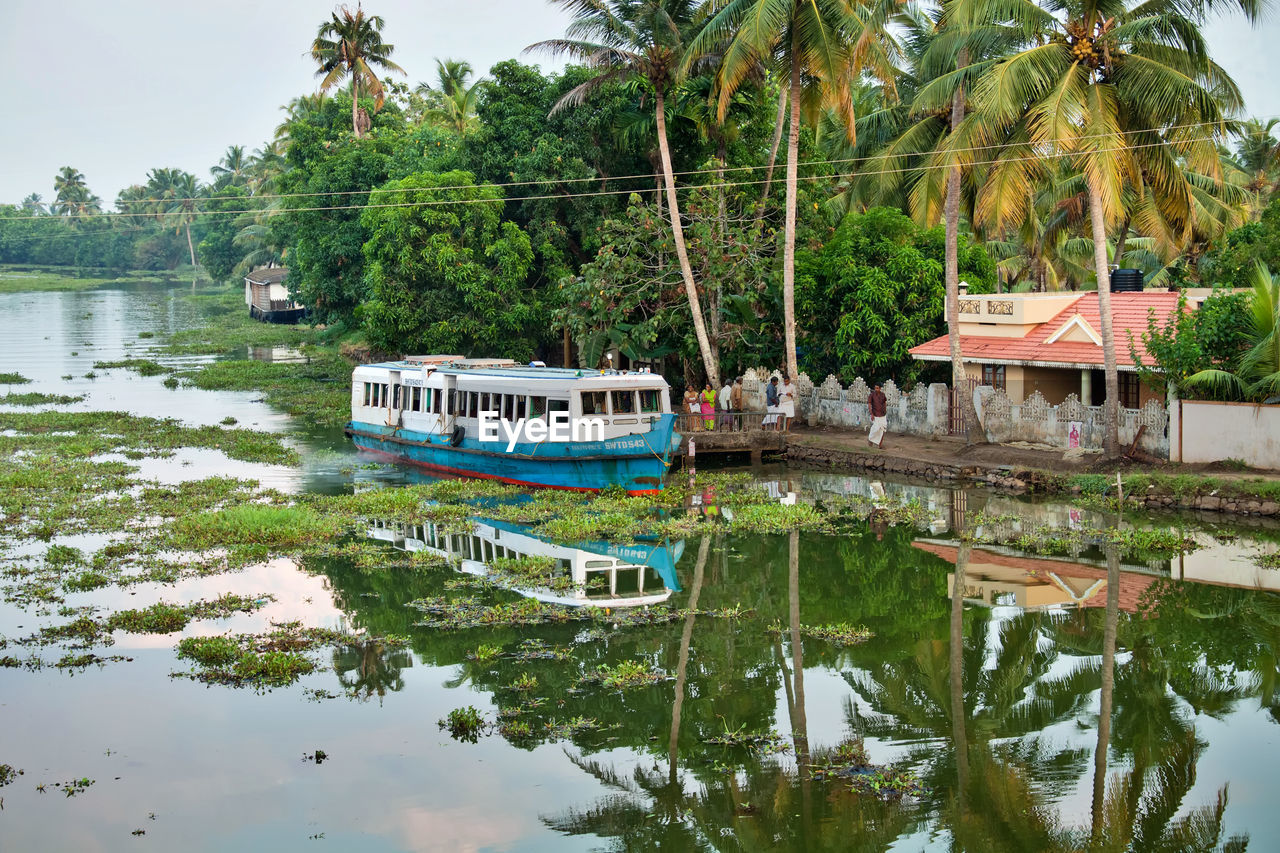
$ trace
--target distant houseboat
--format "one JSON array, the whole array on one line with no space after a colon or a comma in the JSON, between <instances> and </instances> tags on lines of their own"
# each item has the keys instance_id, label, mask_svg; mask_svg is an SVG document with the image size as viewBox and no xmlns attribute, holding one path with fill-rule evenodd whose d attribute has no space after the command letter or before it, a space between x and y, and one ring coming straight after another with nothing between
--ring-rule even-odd
<instances>
[{"instance_id":1,"label":"distant houseboat","mask_svg":"<svg viewBox=\"0 0 1280 853\"><path fill-rule=\"evenodd\" d=\"M255 270L245 276L245 301L249 308L251 317L265 322L281 324L295 324L306 315L306 308L292 300L284 283L289 271L287 268L274 267Z\"/></svg>"},{"instance_id":2,"label":"distant houseboat","mask_svg":"<svg viewBox=\"0 0 1280 853\"><path fill-rule=\"evenodd\" d=\"M352 378L352 419L345 428L359 449L436 471L531 486L590 491L620 486L630 494L654 493L662 488L663 477L679 444L666 381L658 374L585 371L559 368L517 366L509 360L467 359L457 356L422 356L401 361L358 366Z\"/></svg>"}]
</instances>

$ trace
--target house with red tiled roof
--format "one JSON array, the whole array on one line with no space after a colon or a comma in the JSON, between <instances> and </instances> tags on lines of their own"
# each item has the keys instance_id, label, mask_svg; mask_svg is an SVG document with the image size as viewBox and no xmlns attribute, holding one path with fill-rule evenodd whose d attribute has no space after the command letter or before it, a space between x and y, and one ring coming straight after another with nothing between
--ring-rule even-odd
<instances>
[{"instance_id":1,"label":"house with red tiled roof","mask_svg":"<svg viewBox=\"0 0 1280 853\"><path fill-rule=\"evenodd\" d=\"M979 384L1004 389L1011 403L1018 404L1038 390L1050 404L1062 403L1073 392L1084 405L1101 405L1106 394L1103 373L1104 356L1097 291L1023 294L963 295L960 300L960 344L967 375ZM1161 326L1178 310L1179 293L1160 291L1112 292L1111 297L1115 353L1119 370L1121 407L1137 409L1153 398L1163 400L1164 393L1143 385L1139 380L1130 341L1141 364L1153 364L1140 339L1148 327L1148 317L1154 315ZM950 349L946 334L909 350L917 360L950 362ZM1192 308L1199 303L1194 297L1187 302Z\"/></svg>"}]
</instances>

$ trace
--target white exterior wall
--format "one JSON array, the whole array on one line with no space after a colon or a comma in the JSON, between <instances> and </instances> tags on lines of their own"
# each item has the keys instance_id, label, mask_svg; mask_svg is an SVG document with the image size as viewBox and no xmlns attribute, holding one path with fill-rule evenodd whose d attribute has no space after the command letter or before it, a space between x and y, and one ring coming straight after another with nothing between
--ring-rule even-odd
<instances>
[{"instance_id":1,"label":"white exterior wall","mask_svg":"<svg viewBox=\"0 0 1280 853\"><path fill-rule=\"evenodd\" d=\"M1187 463L1210 462L1235 459L1255 468L1280 470L1280 406L1266 406L1243 403L1228 403L1197 401L1181 401L1180 432L1171 434L1170 443L1175 449L1170 456Z\"/></svg>"}]
</instances>

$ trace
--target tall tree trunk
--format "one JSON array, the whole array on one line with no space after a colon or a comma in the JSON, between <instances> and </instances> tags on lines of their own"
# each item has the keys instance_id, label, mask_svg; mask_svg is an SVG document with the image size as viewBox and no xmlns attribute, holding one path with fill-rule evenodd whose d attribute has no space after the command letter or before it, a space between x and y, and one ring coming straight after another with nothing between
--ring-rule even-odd
<instances>
[{"instance_id":1,"label":"tall tree trunk","mask_svg":"<svg viewBox=\"0 0 1280 853\"><path fill-rule=\"evenodd\" d=\"M786 109L788 102L788 90L787 86L780 86L778 105L775 123L775 128L770 151L760 207L757 214L757 221L763 217L769 196L777 154L780 144L782 132L787 116Z\"/></svg>"},{"instance_id":2,"label":"tall tree trunk","mask_svg":"<svg viewBox=\"0 0 1280 853\"><path fill-rule=\"evenodd\" d=\"M712 281L708 290L708 311L710 327L710 337L712 352L715 363L719 366L722 319L721 308L723 297L722 279L717 276ZM718 187L717 199L719 235L721 246L728 246L727 204L724 180L727 161L727 144L722 135L718 141L716 174ZM719 391L718 384L715 390Z\"/></svg>"},{"instance_id":3,"label":"tall tree trunk","mask_svg":"<svg viewBox=\"0 0 1280 853\"><path fill-rule=\"evenodd\" d=\"M353 133L356 139L360 139L360 134L358 118L358 81L353 69L352 74L352 96L353 100L352 115Z\"/></svg>"},{"instance_id":4,"label":"tall tree trunk","mask_svg":"<svg viewBox=\"0 0 1280 853\"><path fill-rule=\"evenodd\" d=\"M948 171L944 209L945 225L944 268L946 295L946 318L952 369L952 386L959 399L967 444L975 443L975 431L977 420L972 393L969 393L967 377L961 349L958 301L958 234L960 211L961 169L956 164ZM949 129L954 134L964 117L965 101L964 85L960 83L953 94ZM962 50L957 60L958 68L967 65L967 51Z\"/></svg>"},{"instance_id":5,"label":"tall tree trunk","mask_svg":"<svg viewBox=\"0 0 1280 853\"><path fill-rule=\"evenodd\" d=\"M687 668L697 607L711 540L710 535L704 535L700 544L694 575L693 585L687 605L688 612L682 634L677 670L674 700L672 708L672 721L669 733L668 753L669 757L669 782L673 785L677 782L678 766L678 742L687 677Z\"/></svg>"},{"instance_id":6,"label":"tall tree trunk","mask_svg":"<svg viewBox=\"0 0 1280 853\"><path fill-rule=\"evenodd\" d=\"M664 97L662 91L658 89L655 101L657 132L667 199L667 205L678 259L689 304L696 337L708 380L714 388L719 388L719 366L713 356L705 325L698 294L686 248L675 188L666 130Z\"/></svg>"},{"instance_id":7,"label":"tall tree trunk","mask_svg":"<svg viewBox=\"0 0 1280 853\"><path fill-rule=\"evenodd\" d=\"M1118 551L1114 544L1107 547L1107 595L1102 656L1101 683L1099 718L1095 751L1092 802L1092 838L1096 844L1102 841L1105 825L1104 813L1107 765L1113 702L1115 654L1118 623L1118 605L1120 578Z\"/></svg>"},{"instance_id":8,"label":"tall tree trunk","mask_svg":"<svg viewBox=\"0 0 1280 853\"><path fill-rule=\"evenodd\" d=\"M1123 267L1122 260L1125 250L1127 240L1127 236L1130 226L1130 218L1127 214L1120 228L1114 254L1114 264L1118 267Z\"/></svg>"},{"instance_id":9,"label":"tall tree trunk","mask_svg":"<svg viewBox=\"0 0 1280 853\"><path fill-rule=\"evenodd\" d=\"M190 223L186 223L185 226L186 237L188 244L192 268L197 267L197 263L192 241L190 229Z\"/></svg>"},{"instance_id":10,"label":"tall tree trunk","mask_svg":"<svg viewBox=\"0 0 1280 853\"><path fill-rule=\"evenodd\" d=\"M1109 459L1118 456L1118 413L1119 409L1118 370L1114 344L1114 334L1111 309L1111 295L1106 247L1106 231L1101 192L1094 179L1087 179L1088 188L1099 304L1105 380L1104 425L1104 456Z\"/></svg>"},{"instance_id":11,"label":"tall tree trunk","mask_svg":"<svg viewBox=\"0 0 1280 853\"><path fill-rule=\"evenodd\" d=\"M785 356L788 375L793 381L798 375L794 297L795 249L798 178L798 142L800 115L800 73L797 48L798 35L793 35L792 53L790 72L790 116L788 134L784 239L783 284Z\"/></svg>"}]
</instances>

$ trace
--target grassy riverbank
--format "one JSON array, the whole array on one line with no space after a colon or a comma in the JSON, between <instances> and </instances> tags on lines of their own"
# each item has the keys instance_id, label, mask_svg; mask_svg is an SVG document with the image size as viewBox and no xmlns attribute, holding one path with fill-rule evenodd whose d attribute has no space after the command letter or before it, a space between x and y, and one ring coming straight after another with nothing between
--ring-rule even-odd
<instances>
[{"instance_id":1,"label":"grassy riverbank","mask_svg":"<svg viewBox=\"0 0 1280 853\"><path fill-rule=\"evenodd\" d=\"M157 285L190 284L193 278L199 283L208 284L209 280L203 272L187 267L171 271L147 271L141 270L122 272L116 270L70 267L35 267L16 265L0 265L0 293L44 291L73 291L134 285Z\"/></svg>"}]
</instances>

